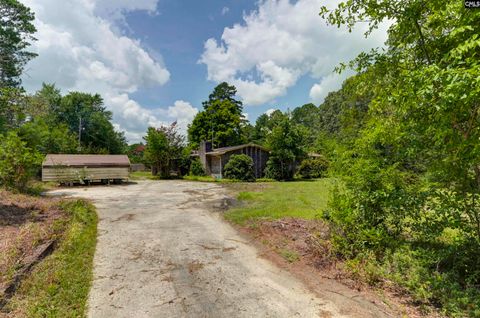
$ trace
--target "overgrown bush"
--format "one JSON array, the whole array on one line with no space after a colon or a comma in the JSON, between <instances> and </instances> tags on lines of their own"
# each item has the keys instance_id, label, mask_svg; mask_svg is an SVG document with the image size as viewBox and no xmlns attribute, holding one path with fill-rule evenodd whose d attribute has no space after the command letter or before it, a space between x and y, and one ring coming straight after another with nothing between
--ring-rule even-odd
<instances>
[{"instance_id":1,"label":"overgrown bush","mask_svg":"<svg viewBox=\"0 0 480 318\"><path fill-rule=\"evenodd\" d=\"M328 168L329 164L327 160L322 157L311 159L306 159L302 161L297 171L300 176L305 179L318 178L324 177Z\"/></svg>"},{"instance_id":2,"label":"overgrown bush","mask_svg":"<svg viewBox=\"0 0 480 318\"><path fill-rule=\"evenodd\" d=\"M22 191L26 190L28 181L35 175L42 161L42 157L38 152L27 147L25 142L21 140L15 132L10 132L5 135L0 135L0 185L4 186L7 188L14 189Z\"/></svg>"},{"instance_id":3,"label":"overgrown bush","mask_svg":"<svg viewBox=\"0 0 480 318\"><path fill-rule=\"evenodd\" d=\"M279 180L290 180L294 178L296 163L297 162L304 157L305 152L302 146L305 135L303 130L296 125L287 117L281 119L279 123L273 129L267 138L267 144L270 150L270 155L265 172L267 178Z\"/></svg>"},{"instance_id":4,"label":"overgrown bush","mask_svg":"<svg viewBox=\"0 0 480 318\"><path fill-rule=\"evenodd\" d=\"M294 179L295 165L294 161L282 161L279 157L275 157L271 156L267 162L266 167L264 172L266 178L270 179L279 180L290 180Z\"/></svg>"},{"instance_id":5,"label":"overgrown bush","mask_svg":"<svg viewBox=\"0 0 480 318\"><path fill-rule=\"evenodd\" d=\"M224 176L229 179L244 181L251 182L255 181L254 165L253 160L250 156L243 154L238 155L232 155L227 163L224 168Z\"/></svg>"},{"instance_id":6,"label":"overgrown bush","mask_svg":"<svg viewBox=\"0 0 480 318\"><path fill-rule=\"evenodd\" d=\"M205 170L202 164L199 159L195 159L191 161L189 173L190 176L205 176L206 174Z\"/></svg>"}]
</instances>

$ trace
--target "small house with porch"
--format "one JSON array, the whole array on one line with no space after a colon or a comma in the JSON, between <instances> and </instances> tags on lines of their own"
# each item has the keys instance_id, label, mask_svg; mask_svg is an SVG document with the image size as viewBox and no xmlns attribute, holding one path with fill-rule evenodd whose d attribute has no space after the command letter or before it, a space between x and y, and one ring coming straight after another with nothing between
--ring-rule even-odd
<instances>
[{"instance_id":1,"label":"small house with porch","mask_svg":"<svg viewBox=\"0 0 480 318\"><path fill-rule=\"evenodd\" d=\"M259 178L264 176L264 172L269 155L269 150L262 146L252 143L228 147L218 148L213 148L211 142L204 141L200 143L199 150L192 155L198 156L207 174L217 178L223 178L223 170L232 155L244 154L249 156L253 159L255 177Z\"/></svg>"}]
</instances>

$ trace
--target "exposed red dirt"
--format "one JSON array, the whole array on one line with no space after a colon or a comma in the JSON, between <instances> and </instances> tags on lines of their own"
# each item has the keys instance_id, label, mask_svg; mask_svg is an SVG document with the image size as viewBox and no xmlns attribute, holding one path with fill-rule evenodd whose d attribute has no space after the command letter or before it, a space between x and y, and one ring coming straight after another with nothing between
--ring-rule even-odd
<instances>
[{"instance_id":1,"label":"exposed red dirt","mask_svg":"<svg viewBox=\"0 0 480 318\"><path fill-rule=\"evenodd\" d=\"M346 297L353 299L360 294L366 300L378 305L388 315L414 317L442 317L433 311L426 312L414 304L408 294L387 282L381 283L374 287L356 279L345 269L345 264L334 254L331 244L329 226L320 220L309 220L290 218L285 218L280 220L259 222L240 228L241 232L250 237L254 237L257 246L262 252L262 256L270 260L280 267L289 271L304 282L311 290L327 298L336 298ZM340 282L345 286L345 290L338 292L335 282Z\"/></svg>"}]
</instances>

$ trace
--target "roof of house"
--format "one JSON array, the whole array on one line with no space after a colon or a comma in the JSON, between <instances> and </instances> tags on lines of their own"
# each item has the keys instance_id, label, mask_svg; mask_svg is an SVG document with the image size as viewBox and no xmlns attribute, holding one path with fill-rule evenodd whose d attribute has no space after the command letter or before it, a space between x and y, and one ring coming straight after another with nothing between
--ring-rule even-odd
<instances>
[{"instance_id":1,"label":"roof of house","mask_svg":"<svg viewBox=\"0 0 480 318\"><path fill-rule=\"evenodd\" d=\"M213 149L212 151L206 153L206 155L214 155L214 156L218 155L222 155L229 152L241 149L248 147L255 147L267 152L270 151L266 148L262 146L253 143L250 143L241 145L226 147Z\"/></svg>"},{"instance_id":2,"label":"roof of house","mask_svg":"<svg viewBox=\"0 0 480 318\"><path fill-rule=\"evenodd\" d=\"M129 167L130 163L129 159L127 155L85 155L63 154L48 154L45 158L42 165L43 167L54 166L62 166L85 167L85 166L92 167Z\"/></svg>"}]
</instances>

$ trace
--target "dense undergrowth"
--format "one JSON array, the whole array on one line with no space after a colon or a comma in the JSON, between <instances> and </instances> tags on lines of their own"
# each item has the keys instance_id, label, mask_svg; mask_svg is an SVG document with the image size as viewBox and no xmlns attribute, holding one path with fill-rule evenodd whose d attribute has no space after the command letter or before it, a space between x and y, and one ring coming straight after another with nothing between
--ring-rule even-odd
<instances>
[{"instance_id":1,"label":"dense undergrowth","mask_svg":"<svg viewBox=\"0 0 480 318\"><path fill-rule=\"evenodd\" d=\"M300 182L257 184L230 184L238 193L239 206L231 209L226 214L226 218L232 222L255 227L260 222L291 217L310 220L321 219L330 224L330 233L329 244L332 248L331 256L344 264L343 269L350 277L380 289L389 289L407 295L413 304L427 315L435 308L451 317L480 316L480 295L478 287L467 279L475 280L476 275L468 270L478 267L478 251L473 243L467 240L457 230L447 229L430 241L422 240L422 235L412 230L406 230L399 236L403 239L394 240L378 231L363 227L361 223L356 223L349 213L340 216L331 208L341 203L332 200L332 193L338 190L338 182L332 179L323 179L312 182ZM295 262L294 258L288 257L289 261ZM282 255L288 252L281 250Z\"/></svg>"}]
</instances>

